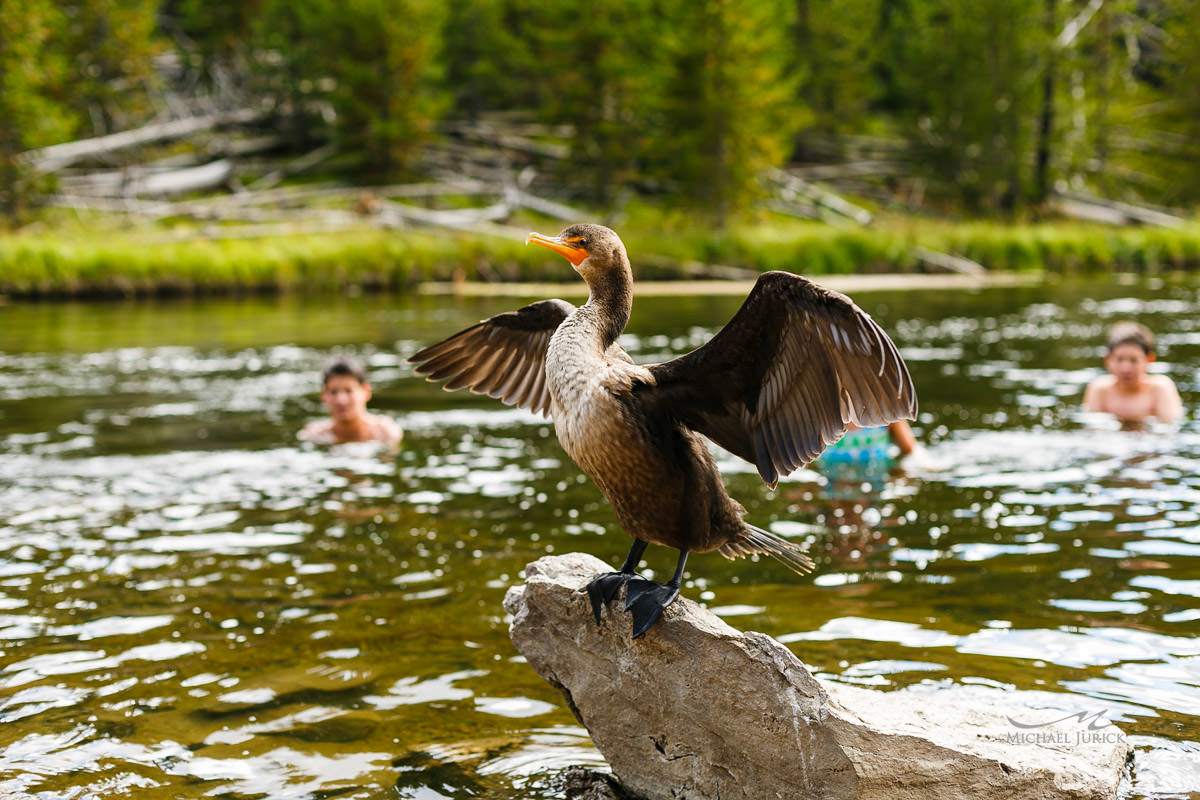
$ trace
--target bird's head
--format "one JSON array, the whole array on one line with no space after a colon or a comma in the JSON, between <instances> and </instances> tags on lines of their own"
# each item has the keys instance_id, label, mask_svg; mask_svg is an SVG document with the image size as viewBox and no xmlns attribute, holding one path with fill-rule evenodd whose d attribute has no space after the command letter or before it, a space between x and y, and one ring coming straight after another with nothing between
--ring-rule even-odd
<instances>
[{"instance_id":1,"label":"bird's head","mask_svg":"<svg viewBox=\"0 0 1200 800\"><path fill-rule=\"evenodd\" d=\"M584 223L571 225L563 229L557 237L550 237L534 232L527 236L526 243L534 243L555 251L566 258L593 290L614 281L623 282L632 280L631 272L624 244L615 232L605 226Z\"/></svg>"}]
</instances>

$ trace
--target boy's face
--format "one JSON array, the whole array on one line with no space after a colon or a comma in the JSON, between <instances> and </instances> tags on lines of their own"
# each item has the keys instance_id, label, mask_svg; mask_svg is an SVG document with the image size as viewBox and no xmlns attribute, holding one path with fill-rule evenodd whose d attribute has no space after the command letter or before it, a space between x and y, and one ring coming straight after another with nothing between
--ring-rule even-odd
<instances>
[{"instance_id":1,"label":"boy's face","mask_svg":"<svg viewBox=\"0 0 1200 800\"><path fill-rule=\"evenodd\" d=\"M359 382L355 377L348 375L332 375L326 382L321 394L321 399L332 416L338 420L348 420L353 419L365 413L366 405L371 395L370 385Z\"/></svg>"},{"instance_id":2,"label":"boy's face","mask_svg":"<svg viewBox=\"0 0 1200 800\"><path fill-rule=\"evenodd\" d=\"M1131 343L1122 343L1113 348L1105 358L1105 365L1109 372L1122 384L1132 385L1137 384L1146 373L1149 365L1154 359L1153 354L1148 354L1138 345Z\"/></svg>"}]
</instances>

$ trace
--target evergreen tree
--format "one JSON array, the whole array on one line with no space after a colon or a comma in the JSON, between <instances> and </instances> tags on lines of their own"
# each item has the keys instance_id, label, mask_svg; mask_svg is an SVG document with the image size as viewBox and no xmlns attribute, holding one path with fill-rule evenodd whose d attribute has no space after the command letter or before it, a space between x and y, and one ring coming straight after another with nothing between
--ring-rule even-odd
<instances>
[{"instance_id":1,"label":"evergreen tree","mask_svg":"<svg viewBox=\"0 0 1200 800\"><path fill-rule=\"evenodd\" d=\"M799 97L812 113L812 129L826 134L861 132L869 110L879 93L875 71L878 61L877 42L881 0L795 0L795 25L793 66L800 86Z\"/></svg>"},{"instance_id":2,"label":"evergreen tree","mask_svg":"<svg viewBox=\"0 0 1200 800\"><path fill-rule=\"evenodd\" d=\"M69 54L70 90L59 99L69 104L90 123L91 135L100 135L137 126L153 113L152 100L158 79L152 59L163 50L157 27L158 0L68 0L58 5L66 19L60 42L62 49Z\"/></svg>"},{"instance_id":3,"label":"evergreen tree","mask_svg":"<svg viewBox=\"0 0 1200 800\"><path fill-rule=\"evenodd\" d=\"M19 156L23 151L60 142L70 134L73 122L69 111L53 97L65 77L66 61L64 54L52 47L55 34L60 33L66 21L53 0L24 0L19 3L10 2L0 3L0 212L12 222L21 219L29 190L30 177Z\"/></svg>"},{"instance_id":4,"label":"evergreen tree","mask_svg":"<svg viewBox=\"0 0 1200 800\"><path fill-rule=\"evenodd\" d=\"M944 199L960 199L971 209L1014 209L1031 192L1029 166L1033 161L1032 145L1043 89L1041 78L1049 48L1043 0L978 0L967 5L950 0L915 0L902 9L894 8L889 30L894 58L892 74L899 117L913 149L915 166L932 182L932 189Z\"/></svg>"},{"instance_id":5,"label":"evergreen tree","mask_svg":"<svg viewBox=\"0 0 1200 800\"><path fill-rule=\"evenodd\" d=\"M1197 46L1197 33L1200 29L1200 4L1192 0L1168 0L1165 8L1163 57L1166 67L1164 86L1166 99L1161 119L1166 130L1160 141L1158 149L1161 154L1162 171L1167 180L1162 203L1200 202L1200 50Z\"/></svg>"},{"instance_id":6,"label":"evergreen tree","mask_svg":"<svg viewBox=\"0 0 1200 800\"><path fill-rule=\"evenodd\" d=\"M608 206L621 188L637 180L647 141L647 126L661 65L653 59L657 34L652 0L629 0L625 2L590 2L586 0L565 0L535 16L537 25L524 25L520 38L528 43L538 66L535 78L541 99L540 114L547 121L571 126L570 156L563 168L563 178L594 202Z\"/></svg>"},{"instance_id":7,"label":"evergreen tree","mask_svg":"<svg viewBox=\"0 0 1200 800\"><path fill-rule=\"evenodd\" d=\"M677 187L679 198L711 211L722 225L736 212L745 208L757 193L757 177L766 167L781 166L790 153L791 139L804 115L795 104L796 88L788 70L789 8L782 0L712 0L703 4L679 0L668 4L667 23L659 46L670 69L663 90L656 154L662 158L661 173Z\"/></svg>"},{"instance_id":8,"label":"evergreen tree","mask_svg":"<svg viewBox=\"0 0 1200 800\"><path fill-rule=\"evenodd\" d=\"M540 4L525 4L511 0L448 0L443 38L444 46L442 50L443 80L456 115L474 120L481 112L493 110L534 109L540 104L540 75L542 66L532 54L529 36L537 28L533 23L543 17Z\"/></svg>"},{"instance_id":9,"label":"evergreen tree","mask_svg":"<svg viewBox=\"0 0 1200 800\"><path fill-rule=\"evenodd\" d=\"M437 0L275 0L265 22L264 44L272 46L281 66L280 83L289 95L296 111L328 123L336 140L348 151L362 153L369 173L380 179L394 177L405 168L420 142L429 134L443 107L435 87L442 4Z\"/></svg>"},{"instance_id":10,"label":"evergreen tree","mask_svg":"<svg viewBox=\"0 0 1200 800\"><path fill-rule=\"evenodd\" d=\"M719 223L752 205L763 168L781 165L801 146L871 129L900 130L908 140L912 171L925 180L928 196L950 208L1005 212L1040 203L1058 185L1154 203L1188 203L1200 200L1200 53L1194 44L1200 13L1197 0L812 0L429 0L249 0L235 4L190 0L0 0L0 213L15 216L31 193L18 153L77 135L90 136L133 127L166 110L155 60L172 43L190 70L172 90L211 94L217 89L275 104L298 149L332 136L347 155L359 155L379 180L400 175L446 111L470 118L486 112L518 111L569 130L571 152L560 177L584 198L608 206L629 186L668 192L668 201L710 212Z\"/></svg>"},{"instance_id":11,"label":"evergreen tree","mask_svg":"<svg viewBox=\"0 0 1200 800\"><path fill-rule=\"evenodd\" d=\"M165 0L160 17L164 31L176 44L180 51L182 62L199 84L208 86L218 91L247 89L254 84L253 62L255 49L259 44L255 37L267 8L267 0L244 0L228 3L215 3L210 0Z\"/></svg>"},{"instance_id":12,"label":"evergreen tree","mask_svg":"<svg viewBox=\"0 0 1200 800\"><path fill-rule=\"evenodd\" d=\"M1122 132L1144 123L1145 114L1137 109L1157 99L1156 78L1147 82L1143 68L1138 66L1138 48L1130 49L1126 44L1138 38L1137 30L1144 24L1137 14L1138 0L1109 0L1089 16L1090 6L1063 22L1063 31L1079 31L1075 41L1060 54L1062 86L1060 93L1062 166L1066 183L1075 190L1094 191L1104 196L1121 197L1137 191L1127 180L1130 154L1122 144Z\"/></svg>"}]
</instances>

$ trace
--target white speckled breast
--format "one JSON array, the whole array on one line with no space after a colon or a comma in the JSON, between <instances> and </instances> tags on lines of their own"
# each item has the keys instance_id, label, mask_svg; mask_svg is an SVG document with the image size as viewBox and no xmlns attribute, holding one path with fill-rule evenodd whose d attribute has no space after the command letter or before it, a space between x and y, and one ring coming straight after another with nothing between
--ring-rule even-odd
<instances>
[{"instance_id":1,"label":"white speckled breast","mask_svg":"<svg viewBox=\"0 0 1200 800\"><path fill-rule=\"evenodd\" d=\"M627 390L635 379L650 379L649 371L619 359L606 358L588 325L576 315L562 324L548 346L546 368L552 403L551 410L557 435L566 452L597 485L613 505L619 521L633 535L657 541L656 529L671 522L669 510L654 503L650 487L661 486L667 471L659 455L625 405L614 393Z\"/></svg>"},{"instance_id":2,"label":"white speckled breast","mask_svg":"<svg viewBox=\"0 0 1200 800\"><path fill-rule=\"evenodd\" d=\"M630 420L625 419L625 409L613 394L614 387L630 385L630 375L618 372L619 367L626 366L632 371L632 365L610 363L605 356L585 314L573 315L560 326L549 343L546 364L547 379L552 401L552 413L558 437L570 456L590 474L592 470L583 462L594 461L597 450L607 451L617 444L611 437L628 441Z\"/></svg>"}]
</instances>

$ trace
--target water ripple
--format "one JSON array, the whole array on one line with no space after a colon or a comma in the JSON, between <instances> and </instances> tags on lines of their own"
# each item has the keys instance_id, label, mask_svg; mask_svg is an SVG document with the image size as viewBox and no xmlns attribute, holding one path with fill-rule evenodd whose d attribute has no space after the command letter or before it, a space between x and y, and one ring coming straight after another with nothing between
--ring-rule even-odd
<instances>
[{"instance_id":1,"label":"water ripple","mask_svg":"<svg viewBox=\"0 0 1200 800\"><path fill-rule=\"evenodd\" d=\"M0 654L0 795L103 799L129 796L379 797L558 798L557 769L604 763L561 700L512 650L500 601L528 562L548 551L587 550L617 564L629 544L605 500L563 454L548 420L474 396L440 392L412 374L401 358L418 347L501 307L362 298L354 300L81 307L97 334L48 352L28 352L10 325L0 331ZM841 478L802 468L767 491L751 466L716 448L717 461L751 521L810 548L818 569L802 579L766 559L731 562L700 554L688 562L684 593L743 626L778 635L828 679L905 692L1020 692L1048 708L1102 713L1138 735L1130 798L1171 796L1199 786L1200 650L1192 633L1200 613L1200 422L1133 433L1076 410L1084 385L1102 370L1098 349L1108 322L1127 313L1147 316L1164 350L1157 366L1173 376L1193 408L1200 360L1200 293L1191 288L1107 285L971 295L867 296L860 300L895 336L922 395L916 432L940 469L916 470L903 461ZM296 429L323 413L314 385L321 364L340 351L365 356L375 375L372 406L403 421L406 446L397 454L369 445L323 448L295 441ZM734 301L643 299L623 341L642 362L701 345L737 309ZM671 555L651 547L646 572L669 573ZM4 312L57 320L53 307L13 307ZM72 332L54 323L46 343Z\"/></svg>"}]
</instances>

